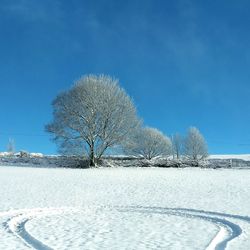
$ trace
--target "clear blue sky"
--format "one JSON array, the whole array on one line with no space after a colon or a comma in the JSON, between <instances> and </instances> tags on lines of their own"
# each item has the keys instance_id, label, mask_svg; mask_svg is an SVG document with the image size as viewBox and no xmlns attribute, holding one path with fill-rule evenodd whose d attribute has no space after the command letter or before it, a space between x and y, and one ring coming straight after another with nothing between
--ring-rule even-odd
<instances>
[{"instance_id":1,"label":"clear blue sky","mask_svg":"<svg viewBox=\"0 0 250 250\"><path fill-rule=\"evenodd\" d=\"M158 128L168 135L177 132L184 134L190 125L197 126L208 141L210 153L250 153L250 34L249 30L250 20L250 2L246 0L233 1L154 0L70 0L0 0L0 151L5 151L9 136L15 140L17 150L24 149L32 152L55 153L57 149L44 131L44 125L51 120L51 101L61 91L69 88L76 79L85 74L94 73L110 74L120 79L121 84L134 99L140 115L147 125Z\"/></svg>"}]
</instances>

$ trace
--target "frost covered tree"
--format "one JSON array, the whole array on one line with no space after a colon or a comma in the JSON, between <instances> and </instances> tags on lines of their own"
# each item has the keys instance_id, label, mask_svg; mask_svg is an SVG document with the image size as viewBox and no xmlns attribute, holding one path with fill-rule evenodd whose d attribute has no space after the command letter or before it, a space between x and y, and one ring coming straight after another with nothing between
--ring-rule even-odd
<instances>
[{"instance_id":1,"label":"frost covered tree","mask_svg":"<svg viewBox=\"0 0 250 250\"><path fill-rule=\"evenodd\" d=\"M95 165L96 160L100 159L106 149L121 143L138 126L140 122L137 116L136 109L130 97L126 94L125 90L120 87L118 80L105 75L87 75L79 79L70 89L59 94L52 103L53 107L53 121L46 126L46 130L54 135L53 139L57 142L61 153L72 152L82 153L85 151L89 158L91 167Z\"/></svg>"},{"instance_id":2,"label":"frost covered tree","mask_svg":"<svg viewBox=\"0 0 250 250\"><path fill-rule=\"evenodd\" d=\"M175 155L177 159L179 159L183 151L183 137L178 133L177 133L173 135L171 139L172 143L173 157L175 157Z\"/></svg>"},{"instance_id":3,"label":"frost covered tree","mask_svg":"<svg viewBox=\"0 0 250 250\"><path fill-rule=\"evenodd\" d=\"M188 133L185 139L185 145L184 143L185 149L184 147L185 153L185 154L189 159L194 160L201 160L207 157L208 155L208 151L206 142L203 136L200 132L196 127L191 127L188 129Z\"/></svg>"},{"instance_id":4,"label":"frost covered tree","mask_svg":"<svg viewBox=\"0 0 250 250\"><path fill-rule=\"evenodd\" d=\"M171 140L167 137L160 131L158 129L147 127L139 129L138 129L135 134L132 135L129 140L125 143L124 147L124 151L129 154L130 154L143 157L146 159L150 160L155 157L160 156L167 156L171 154Z\"/></svg>"}]
</instances>

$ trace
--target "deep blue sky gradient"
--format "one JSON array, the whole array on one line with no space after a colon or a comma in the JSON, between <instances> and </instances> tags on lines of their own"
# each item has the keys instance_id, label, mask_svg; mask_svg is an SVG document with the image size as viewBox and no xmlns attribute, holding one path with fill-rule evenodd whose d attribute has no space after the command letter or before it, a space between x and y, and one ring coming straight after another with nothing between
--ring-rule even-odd
<instances>
[{"instance_id":1,"label":"deep blue sky gradient","mask_svg":"<svg viewBox=\"0 0 250 250\"><path fill-rule=\"evenodd\" d=\"M24 149L32 152L55 153L57 149L44 131L44 125L50 121L52 116L51 101L61 91L67 89L82 75L92 73L97 74L102 73L111 75L120 79L121 84L134 99L140 115L147 125L158 128L168 135L178 132L184 134L190 125L198 127L208 141L210 153L250 153L250 34L249 30L250 20L250 1L231 1L159 0L52 0L0 0L0 150L5 152L8 138L13 138L16 142L16 150Z\"/></svg>"}]
</instances>

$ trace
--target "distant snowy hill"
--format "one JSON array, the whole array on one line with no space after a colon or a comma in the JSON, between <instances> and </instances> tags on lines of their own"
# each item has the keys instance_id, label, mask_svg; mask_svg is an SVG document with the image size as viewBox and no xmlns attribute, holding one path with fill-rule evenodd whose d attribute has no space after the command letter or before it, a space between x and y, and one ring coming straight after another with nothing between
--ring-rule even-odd
<instances>
[{"instance_id":1,"label":"distant snowy hill","mask_svg":"<svg viewBox=\"0 0 250 250\"><path fill-rule=\"evenodd\" d=\"M28 153L30 157L42 157L45 156L41 153ZM13 155L12 153L8 152L0 152L0 157L8 156L12 156ZM19 152L15 153L14 154L16 156L20 156L21 153Z\"/></svg>"},{"instance_id":2,"label":"distant snowy hill","mask_svg":"<svg viewBox=\"0 0 250 250\"><path fill-rule=\"evenodd\" d=\"M250 161L250 154L231 154L221 155L217 154L219 155L211 155L210 154L209 159L239 159L247 161Z\"/></svg>"}]
</instances>

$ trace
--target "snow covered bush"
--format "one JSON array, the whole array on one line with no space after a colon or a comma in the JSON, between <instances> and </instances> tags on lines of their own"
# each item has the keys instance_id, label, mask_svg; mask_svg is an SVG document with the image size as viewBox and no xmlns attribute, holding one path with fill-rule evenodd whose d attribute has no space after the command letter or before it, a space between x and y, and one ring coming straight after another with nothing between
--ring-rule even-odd
<instances>
[{"instance_id":1,"label":"snow covered bush","mask_svg":"<svg viewBox=\"0 0 250 250\"><path fill-rule=\"evenodd\" d=\"M185 139L184 146L184 151L185 155L188 159L196 161L204 159L208 156L208 151L206 142L203 136L200 132L196 127L191 127L188 129L188 133Z\"/></svg>"},{"instance_id":2,"label":"snow covered bush","mask_svg":"<svg viewBox=\"0 0 250 250\"><path fill-rule=\"evenodd\" d=\"M135 132L123 146L124 147L124 151L129 154L143 157L146 159L150 160L155 157L160 156L166 156L170 155L172 150L171 141L168 137L165 136L162 132L157 129L148 127L147 127L139 129Z\"/></svg>"}]
</instances>

